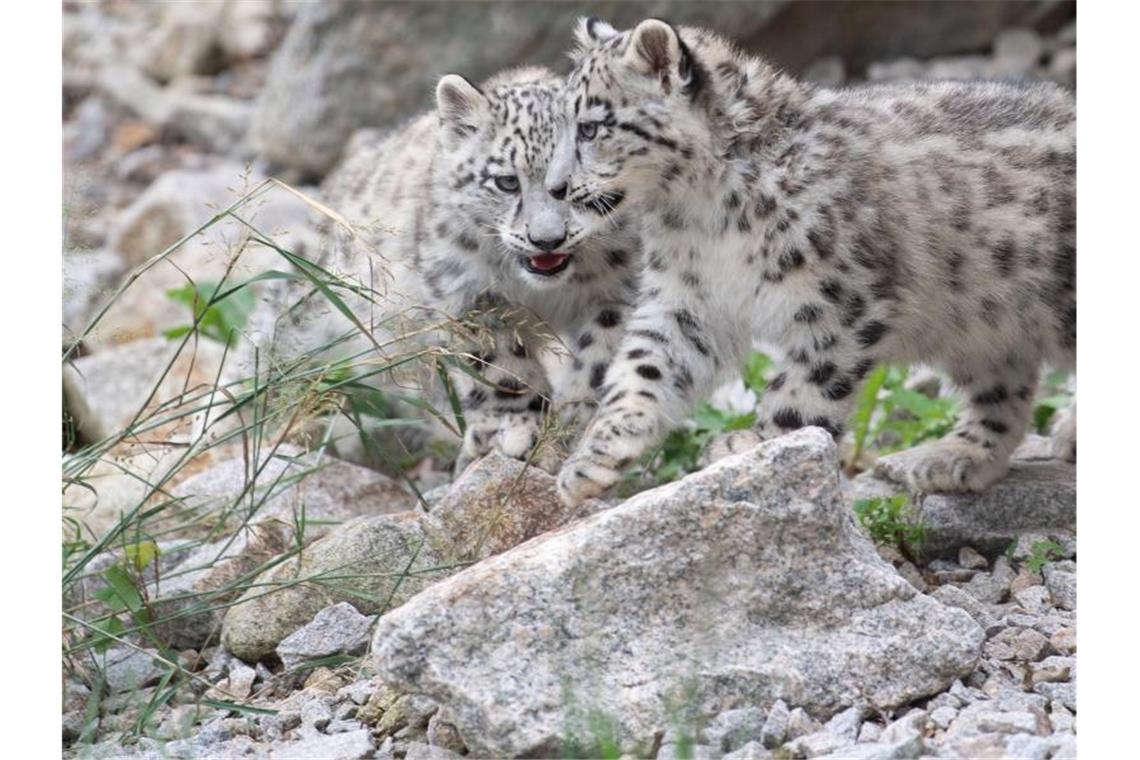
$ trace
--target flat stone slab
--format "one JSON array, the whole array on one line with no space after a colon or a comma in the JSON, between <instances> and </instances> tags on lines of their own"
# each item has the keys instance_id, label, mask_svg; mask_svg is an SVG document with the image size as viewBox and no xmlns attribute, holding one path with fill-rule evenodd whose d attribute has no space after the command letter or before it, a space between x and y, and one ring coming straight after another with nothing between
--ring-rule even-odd
<instances>
[{"instance_id":1,"label":"flat stone slab","mask_svg":"<svg viewBox=\"0 0 1140 760\"><path fill-rule=\"evenodd\" d=\"M959 549L966 545L990 556L1004 552L1013 540L1025 533L1074 533L1076 525L1076 468L1074 463L1045 457L1040 447L1031 441L1016 454L1007 476L982 493L956 494L911 494L911 501L917 516L926 526L922 555L927 558L956 558ZM891 481L877 478L869 472L858 476L851 483L852 499L892 496L907 491L904 487Z\"/></svg>"}]
</instances>

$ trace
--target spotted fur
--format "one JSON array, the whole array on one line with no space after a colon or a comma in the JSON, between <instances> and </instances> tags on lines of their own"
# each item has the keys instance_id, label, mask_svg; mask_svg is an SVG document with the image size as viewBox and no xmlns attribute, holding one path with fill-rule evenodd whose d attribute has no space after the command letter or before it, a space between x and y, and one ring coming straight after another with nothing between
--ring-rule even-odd
<instances>
[{"instance_id":1,"label":"spotted fur","mask_svg":"<svg viewBox=\"0 0 1140 760\"><path fill-rule=\"evenodd\" d=\"M338 356L358 356L360 361L407 350L407 341L392 340L448 318L471 329L435 330L420 336L421 344L442 345L467 357L467 370L482 377L483 383L463 370L449 373L462 402L467 428L460 464L493 448L521 458L535 445L544 412L553 404L574 423L593 413L596 380L615 349L632 301L640 252L638 239L619 218L598 226L595 212L582 212L548 195L542 183L553 147L555 99L562 82L544 69L528 68L503 73L478 88L456 75L444 76L437 89L437 109L386 135L368 133L355 139L339 169L325 182L324 202L348 220L355 231L334 224L317 264L362 287L360 294L338 293L373 337L358 335L337 347ZM277 355L297 355L353 329L332 304L304 279L280 287L261 311L258 344L273 345ZM554 251L567 256L554 271L538 271L533 257Z\"/></svg>"},{"instance_id":2,"label":"spotted fur","mask_svg":"<svg viewBox=\"0 0 1140 760\"><path fill-rule=\"evenodd\" d=\"M559 474L562 496L571 503L597 493L616 480L621 469L682 420L692 405L738 365L755 340L782 347L786 366L761 400L753 441L811 424L840 435L864 376L876 362L927 362L941 367L959 384L967 404L958 425L945 439L881 460L879 471L921 490L978 490L1005 474L1010 453L1024 434L1041 361L1072 366L1076 342L1075 255L1075 108L1072 93L1050 84L934 83L826 89L800 83L708 32L650 20L622 33L597 20L580 24L575 62L563 99L566 116L546 182L583 208L599 202L633 209L642 219L646 262L640 299L618 357L606 374L601 407L578 449Z\"/></svg>"}]
</instances>

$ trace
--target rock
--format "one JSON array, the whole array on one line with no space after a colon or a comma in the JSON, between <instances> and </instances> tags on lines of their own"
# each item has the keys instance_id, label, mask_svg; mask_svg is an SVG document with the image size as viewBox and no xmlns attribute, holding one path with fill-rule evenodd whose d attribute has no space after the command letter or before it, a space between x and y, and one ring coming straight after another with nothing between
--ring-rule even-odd
<instances>
[{"instance_id":1,"label":"rock","mask_svg":"<svg viewBox=\"0 0 1140 760\"><path fill-rule=\"evenodd\" d=\"M259 576L255 584L290 582L271 593L253 588L226 613L223 634L227 648L244 659L255 660L271 654L279 641L307 622L322 608L340 601L352 602L363 614L372 615L396 606L433 582L445 578L467 562L490 555L552 529L598 506L596 501L571 510L560 504L552 476L519 461L494 453L469 467L430 514L411 512L362 518L342 525L306 549L298 568L297 560L287 561ZM323 574L343 574L344 567L352 567L351 578L333 583L310 582L298 585L293 579L298 575L318 577Z\"/></svg>"},{"instance_id":2,"label":"rock","mask_svg":"<svg viewBox=\"0 0 1140 760\"><path fill-rule=\"evenodd\" d=\"M445 748L431 745L423 742L409 742L406 749L405 760L457 760L463 756Z\"/></svg>"},{"instance_id":3,"label":"rock","mask_svg":"<svg viewBox=\"0 0 1140 760\"><path fill-rule=\"evenodd\" d=\"M1048 648L1048 639L1036 630L1030 629L1024 629L1016 634L1013 641L1014 651L1014 658L1028 662L1035 662L1041 658Z\"/></svg>"},{"instance_id":4,"label":"rock","mask_svg":"<svg viewBox=\"0 0 1140 760\"><path fill-rule=\"evenodd\" d=\"M376 747L368 729L359 730L328 735L316 734L310 735L297 741L275 743L268 748L269 755L276 760L311 760L316 757L325 760L360 760L371 756Z\"/></svg>"},{"instance_id":5,"label":"rock","mask_svg":"<svg viewBox=\"0 0 1140 760\"><path fill-rule=\"evenodd\" d=\"M788 733L788 725L790 713L786 704L782 699L778 699L768 711L765 721L761 729L760 740L765 747L773 749L783 744Z\"/></svg>"},{"instance_id":6,"label":"rock","mask_svg":"<svg viewBox=\"0 0 1140 760\"><path fill-rule=\"evenodd\" d=\"M972 547L968 546L962 546L958 552L958 562L962 567L979 570L987 568L990 565L987 559Z\"/></svg>"},{"instance_id":7,"label":"rock","mask_svg":"<svg viewBox=\"0 0 1140 760\"><path fill-rule=\"evenodd\" d=\"M342 525L307 547L301 556L281 563L263 573L226 613L223 621L222 640L227 650L247 661L256 661L274 652L278 643L314 617L321 609L342 601L353 601L364 614L374 614L400 604L448 572L439 568L447 564L433 545L422 515L411 511L397 514L358 518ZM280 587L267 594L265 584ZM334 582L322 581L323 576L338 578Z\"/></svg>"},{"instance_id":8,"label":"rock","mask_svg":"<svg viewBox=\"0 0 1140 760\"><path fill-rule=\"evenodd\" d=\"M928 586L925 581L921 573L915 565L908 561L904 561L896 568L900 575L918 591L924 593L928 590Z\"/></svg>"},{"instance_id":9,"label":"rock","mask_svg":"<svg viewBox=\"0 0 1140 760\"><path fill-rule=\"evenodd\" d=\"M882 733L883 726L873 721L865 721L860 728L857 740L860 742L877 742Z\"/></svg>"},{"instance_id":10,"label":"rock","mask_svg":"<svg viewBox=\"0 0 1140 760\"><path fill-rule=\"evenodd\" d=\"M1030 586L1019 591L1014 594L1014 598L1022 608L1031 614L1044 612L1049 607L1051 599L1049 591L1043 586L1038 585L1036 586Z\"/></svg>"},{"instance_id":11,"label":"rock","mask_svg":"<svg viewBox=\"0 0 1140 760\"><path fill-rule=\"evenodd\" d=\"M986 703L977 703L962 710L947 732L949 739L995 733L1010 734L1022 733L1037 734L1048 733L1047 720L1044 715L1026 710L998 710Z\"/></svg>"},{"instance_id":12,"label":"rock","mask_svg":"<svg viewBox=\"0 0 1140 760\"><path fill-rule=\"evenodd\" d=\"M445 711L439 710L430 717L427 724L426 737L429 745L453 752L460 755L466 754L466 746L454 724L450 722Z\"/></svg>"},{"instance_id":13,"label":"rock","mask_svg":"<svg viewBox=\"0 0 1140 760\"><path fill-rule=\"evenodd\" d=\"M1051 656L1039 662L1032 664L1030 669L1032 674L1031 680L1033 684L1048 682L1061 682L1068 681L1075 668L1075 657Z\"/></svg>"},{"instance_id":14,"label":"rock","mask_svg":"<svg viewBox=\"0 0 1140 760\"><path fill-rule=\"evenodd\" d=\"M961 590L982 603L989 604L999 604L1006 599L1009 589L1009 581L1005 581L996 574L979 573L961 586Z\"/></svg>"},{"instance_id":15,"label":"rock","mask_svg":"<svg viewBox=\"0 0 1140 760\"><path fill-rule=\"evenodd\" d=\"M104 656L103 672L108 690L112 693L120 693L131 692L156 683L165 669L155 658L156 653L152 650L141 650L123 646L108 649Z\"/></svg>"},{"instance_id":16,"label":"rock","mask_svg":"<svg viewBox=\"0 0 1140 760\"><path fill-rule=\"evenodd\" d=\"M327 702L319 698L313 698L303 704L300 712L301 726L318 732L323 731L331 721L333 717L331 709Z\"/></svg>"},{"instance_id":17,"label":"rock","mask_svg":"<svg viewBox=\"0 0 1140 760\"><path fill-rule=\"evenodd\" d=\"M1072 712L1060 701L1055 701L1050 703L1050 711L1049 715L1050 723L1055 733L1066 732L1072 733L1075 729L1075 718Z\"/></svg>"},{"instance_id":18,"label":"rock","mask_svg":"<svg viewBox=\"0 0 1140 760\"><path fill-rule=\"evenodd\" d=\"M966 55L942 57L930 60L923 75L923 79L936 80L972 80L988 77L992 75L993 66L990 58L979 55Z\"/></svg>"},{"instance_id":19,"label":"rock","mask_svg":"<svg viewBox=\"0 0 1140 760\"><path fill-rule=\"evenodd\" d=\"M873 82L883 82L906 81L923 79L925 74L925 68L921 62L912 58L901 58L887 62L875 62L870 64L867 70L867 79Z\"/></svg>"},{"instance_id":20,"label":"rock","mask_svg":"<svg viewBox=\"0 0 1140 760\"><path fill-rule=\"evenodd\" d=\"M993 556L1002 552L1022 533L1058 530L1071 532L1075 525L1076 492L1074 464L1057 460L1012 462L1008 475L979 494L939 494L911 495L916 515L926 526L922 555L927 558L955 558L961 547L967 545L986 555ZM892 495L901 492L901 487L865 472L852 481L855 499Z\"/></svg>"},{"instance_id":21,"label":"rock","mask_svg":"<svg viewBox=\"0 0 1140 760\"><path fill-rule=\"evenodd\" d=\"M356 705L363 705L367 703L370 697L376 688L376 683L370 678L353 682L341 688L337 693L338 698L346 698Z\"/></svg>"},{"instance_id":22,"label":"rock","mask_svg":"<svg viewBox=\"0 0 1140 760\"><path fill-rule=\"evenodd\" d=\"M1016 599L1017 594L1030 587L1039 586L1044 582L1040 572L1031 571L1028 567L1023 566L1018 572L1010 584L1010 591Z\"/></svg>"},{"instance_id":23,"label":"rock","mask_svg":"<svg viewBox=\"0 0 1140 760\"><path fill-rule=\"evenodd\" d=\"M1070 572L1062 568L1060 563L1049 563L1044 568L1045 581L1052 603L1056 606L1066 610L1076 610L1076 597L1077 583L1075 571L1075 563L1067 563L1072 565L1074 571Z\"/></svg>"},{"instance_id":24,"label":"rock","mask_svg":"<svg viewBox=\"0 0 1140 760\"><path fill-rule=\"evenodd\" d=\"M993 63L994 73L1000 77L1015 77L1024 76L1032 72L1041 58L1044 51L1043 43L1039 36L1032 29L1010 29L1001 33L994 42L994 58Z\"/></svg>"},{"instance_id":25,"label":"rock","mask_svg":"<svg viewBox=\"0 0 1140 760\"><path fill-rule=\"evenodd\" d=\"M878 740L880 743L893 744L910 738L916 735L921 736L924 732L929 719L929 714L925 710L916 709L910 711L904 716L892 722L885 727Z\"/></svg>"},{"instance_id":26,"label":"rock","mask_svg":"<svg viewBox=\"0 0 1140 760\"><path fill-rule=\"evenodd\" d=\"M223 95L208 95L192 93L169 93L165 127L167 131L216 152L232 157L248 158L253 156L246 144L246 137L250 127L254 107L249 103Z\"/></svg>"},{"instance_id":27,"label":"rock","mask_svg":"<svg viewBox=\"0 0 1140 760\"><path fill-rule=\"evenodd\" d=\"M1034 685L1033 691L1051 701L1061 702L1068 710L1076 711L1076 687L1075 680L1061 683L1045 682Z\"/></svg>"},{"instance_id":28,"label":"rock","mask_svg":"<svg viewBox=\"0 0 1140 760\"><path fill-rule=\"evenodd\" d=\"M850 742L856 741L865 711L860 707L856 706L847 709L835 715L825 724L824 729Z\"/></svg>"},{"instance_id":29,"label":"rock","mask_svg":"<svg viewBox=\"0 0 1140 760\"><path fill-rule=\"evenodd\" d=\"M199 547L149 588L159 615L159 634L175 646L200 646L219 631L228 604L241 595L242 585L233 583L298 543L320 538L336 525L358 516L399 512L414 507L414 498L397 482L381 474L327 457L317 458L285 444L270 451L249 471L257 473L251 493L247 486L251 480L244 458L225 460L183 481L170 492L184 507L204 514L231 515L234 521L241 519L245 527L230 537ZM252 515L246 505L257 505Z\"/></svg>"},{"instance_id":30,"label":"rock","mask_svg":"<svg viewBox=\"0 0 1140 760\"><path fill-rule=\"evenodd\" d=\"M752 741L759 741L766 718L762 710L754 707L748 707L728 710L720 713L709 722L702 733L706 743L723 752L732 751Z\"/></svg>"},{"instance_id":31,"label":"rock","mask_svg":"<svg viewBox=\"0 0 1140 760\"><path fill-rule=\"evenodd\" d=\"M554 478L540 470L495 452L470 465L460 476L445 496L432 506L431 515L439 524L439 532L447 554L458 561L481 559L500 553L546 531L586 516L602 506L601 502L591 501L575 508L566 508L557 497Z\"/></svg>"},{"instance_id":32,"label":"rock","mask_svg":"<svg viewBox=\"0 0 1140 760\"><path fill-rule=\"evenodd\" d=\"M354 655L363 652L367 645L373 618L361 614L348 602L340 602L319 612L310 623L289 635L278 644L276 652L286 670L292 670L310 660L338 654Z\"/></svg>"},{"instance_id":33,"label":"rock","mask_svg":"<svg viewBox=\"0 0 1140 760\"><path fill-rule=\"evenodd\" d=\"M722 760L765 760L774 756L764 745L757 741L751 741L740 748L722 756Z\"/></svg>"},{"instance_id":34,"label":"rock","mask_svg":"<svg viewBox=\"0 0 1140 760\"><path fill-rule=\"evenodd\" d=\"M974 667L983 635L969 616L917 593L884 563L855 525L839 487L834 443L819 430L809 427L724 460L677 483L655 489L464 570L380 618L372 647L379 678L399 688L431 696L448 708L472 753L493 755L556 752L575 717L568 705L609 716L625 752L651 745L655 733L669 725L666 699L684 683L688 699L712 715L745 699L753 705L787 699L821 716L849 707L857 693L871 706L894 706L941 690ZM708 641L717 641L715 659L707 651Z\"/></svg>"},{"instance_id":35,"label":"rock","mask_svg":"<svg viewBox=\"0 0 1140 760\"><path fill-rule=\"evenodd\" d=\"M1041 554L1042 544L1053 544L1046 553L1045 558L1050 560L1063 559L1072 559L1076 553L1075 538L1071 529L1045 532L1035 531L1027 532L1018 536L1010 553L1013 560L1024 561L1036 555ZM1070 571L1074 568L1065 568ZM1059 558L1055 552L1060 553Z\"/></svg>"},{"instance_id":36,"label":"rock","mask_svg":"<svg viewBox=\"0 0 1140 760\"><path fill-rule=\"evenodd\" d=\"M853 744L853 740L849 741L827 730L820 730L789 741L783 748L793 753L795 757L814 758L830 754L849 744Z\"/></svg>"},{"instance_id":37,"label":"rock","mask_svg":"<svg viewBox=\"0 0 1140 760\"><path fill-rule=\"evenodd\" d=\"M168 419L174 408L168 403L183 395L184 389L213 383L222 361L222 347L210 341L202 341L196 351L179 351L176 344L161 338L154 338L125 345L114 350L77 358L63 365L63 401L80 435L87 441L96 442L122 432L132 420L148 421L160 404L166 404L159 419ZM151 440L162 440L174 430L188 429L188 423L174 422L158 430L148 429L146 437Z\"/></svg>"},{"instance_id":38,"label":"rock","mask_svg":"<svg viewBox=\"0 0 1140 760\"><path fill-rule=\"evenodd\" d=\"M226 4L225 0L200 0L193 3L174 3L163 5L159 23L152 28L145 42L138 50L136 59L145 72L160 82L166 82L186 74L215 74L225 65L217 41L217 31L221 26Z\"/></svg>"},{"instance_id":39,"label":"rock","mask_svg":"<svg viewBox=\"0 0 1140 760\"><path fill-rule=\"evenodd\" d=\"M1076 634L1075 629L1068 627L1060 628L1050 636L1050 645L1058 652L1063 655L1068 655L1073 654L1076 650Z\"/></svg>"},{"instance_id":40,"label":"rock","mask_svg":"<svg viewBox=\"0 0 1140 760\"><path fill-rule=\"evenodd\" d=\"M70 252L64 257L63 282L63 320L65 329L72 337L80 334L95 310L108 302L124 269L123 261L119 255L110 250Z\"/></svg>"},{"instance_id":41,"label":"rock","mask_svg":"<svg viewBox=\"0 0 1140 760\"><path fill-rule=\"evenodd\" d=\"M1068 47L1055 52L1049 64L1048 71L1051 78L1060 83L1072 87L1076 87L1077 59L1076 48Z\"/></svg>"},{"instance_id":42,"label":"rock","mask_svg":"<svg viewBox=\"0 0 1140 760\"><path fill-rule=\"evenodd\" d=\"M407 728L419 729L421 734L426 735L426 730L431 716L438 712L439 706L434 700L422 695L404 695L395 700L384 713L376 727L379 734L395 734Z\"/></svg>"},{"instance_id":43,"label":"rock","mask_svg":"<svg viewBox=\"0 0 1140 760\"><path fill-rule=\"evenodd\" d=\"M825 87L833 88L842 86L846 80L846 71L843 59L838 56L828 56L816 60L807 66L801 74L801 79Z\"/></svg>"},{"instance_id":44,"label":"rock","mask_svg":"<svg viewBox=\"0 0 1140 760\"><path fill-rule=\"evenodd\" d=\"M947 706L943 706L933 710L930 714L930 721L939 729L945 730L956 717L959 711L953 707Z\"/></svg>"},{"instance_id":45,"label":"rock","mask_svg":"<svg viewBox=\"0 0 1140 760\"><path fill-rule=\"evenodd\" d=\"M822 728L821 724L817 721L802 707L797 707L790 712L788 722L787 733L787 737L789 741L814 733Z\"/></svg>"},{"instance_id":46,"label":"rock","mask_svg":"<svg viewBox=\"0 0 1140 760\"><path fill-rule=\"evenodd\" d=\"M543 4L530 5L523 13L514 3L457 4L442 15L435 8L413 4L357 3L350 0L303 4L273 60L253 124L253 138L262 158L311 175L323 175L334 165L351 133L360 127L391 125L431 106L430 94L442 72L457 71L476 83L508 65L527 64L564 67L565 51L571 27L564 8ZM736 31L737 39L745 39L762 29L784 3L727 5L710 14L697 3L670 6L670 21L680 24L701 20L704 24ZM661 10L653 2L628 2L608 7L606 20L622 28ZM484 43L470 36L454 34L452 30L477 27L495 28L496 45L493 56Z\"/></svg>"},{"instance_id":47,"label":"rock","mask_svg":"<svg viewBox=\"0 0 1140 760\"><path fill-rule=\"evenodd\" d=\"M666 742L661 747L655 756L655 760L713 760L721 755L711 746L702 744Z\"/></svg>"},{"instance_id":48,"label":"rock","mask_svg":"<svg viewBox=\"0 0 1140 760\"><path fill-rule=\"evenodd\" d=\"M247 192L258 186L264 179L240 163L224 162L204 170L183 170L164 173L123 213L111 235L110 247L122 255L130 268L141 264L199 228L220 211L234 204ZM236 212L283 247L293 250L302 249L306 242L315 243L314 231L309 230L311 207L285 190L275 189L259 198L258 202L243 206ZM221 276L228 262L227 252L234 239L242 238L243 225L229 218L213 226L190 245L192 255L180 262L194 278ZM240 273L255 274L270 268L287 268L286 262L275 251L256 245L243 255Z\"/></svg>"},{"instance_id":49,"label":"rock","mask_svg":"<svg viewBox=\"0 0 1140 760\"><path fill-rule=\"evenodd\" d=\"M983 630L988 631L997 622L993 614L987 609L986 605L979 601L973 596L954 586L945 585L937 588L932 592L931 596L944 604L965 610L978 624Z\"/></svg>"}]
</instances>

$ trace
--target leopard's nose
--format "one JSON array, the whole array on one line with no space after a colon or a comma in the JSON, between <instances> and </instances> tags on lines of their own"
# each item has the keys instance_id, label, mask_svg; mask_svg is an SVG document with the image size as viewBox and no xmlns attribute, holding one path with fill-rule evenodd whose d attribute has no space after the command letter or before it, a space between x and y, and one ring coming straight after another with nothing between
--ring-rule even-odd
<instances>
[{"instance_id":1,"label":"leopard's nose","mask_svg":"<svg viewBox=\"0 0 1140 760\"><path fill-rule=\"evenodd\" d=\"M528 233L528 239L530 243L540 250L550 252L556 250L568 239L564 231L558 237L536 238Z\"/></svg>"},{"instance_id":2,"label":"leopard's nose","mask_svg":"<svg viewBox=\"0 0 1140 760\"><path fill-rule=\"evenodd\" d=\"M556 200L562 200L565 198L567 190L567 183L563 182L555 186L548 189L549 194Z\"/></svg>"}]
</instances>

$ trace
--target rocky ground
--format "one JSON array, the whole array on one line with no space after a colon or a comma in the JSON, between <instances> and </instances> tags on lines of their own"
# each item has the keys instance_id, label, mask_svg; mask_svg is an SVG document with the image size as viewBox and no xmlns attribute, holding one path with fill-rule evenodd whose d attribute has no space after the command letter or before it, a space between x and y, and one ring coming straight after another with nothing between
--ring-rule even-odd
<instances>
[{"instance_id":1,"label":"rocky ground","mask_svg":"<svg viewBox=\"0 0 1140 760\"><path fill-rule=\"evenodd\" d=\"M981 497L912 496L925 533L921 548L872 545L852 515L854 500L894 494L890 483L839 475L831 445L806 430L620 504L593 502L572 513L558 505L549 475L494 456L475 464L453 485L438 456L389 476L301 448L218 444L188 462L180 454L200 430L181 417L111 446L63 490L67 535L83 534L92 559L68 587L64 609L86 621L140 614L129 591L109 593L125 566L149 622L140 633L104 636L97 652L74 627L65 633L63 742L75 757L266 757L637 756L641 757L1058 758L1075 755L1075 488L1073 466L1046 458L1047 442L1035 437L1024 445L1010 477ZM426 103L431 81L408 78L392 53L471 60L475 77L523 57L555 63L565 35L536 38L534 28L570 27L560 11L538 22L504 6L494 61L479 49L446 47L457 21L409 6L348 15L342 2L310 7L268 0L152 5L117 1L65 4L64 346L83 335L64 372L66 464L127 425L162 376L149 408L215 382L226 357L220 343L204 340L179 356L164 332L189 322L187 306L166 294L188 282L251 277L285 265L233 220L214 225L157 266L147 262L270 175L285 177L310 196L354 128L393 122ZM920 78L1025 77L1075 82L1075 30L1044 3L1036 16L986 19L990 44L965 40L951 18L940 34L952 57L928 46L923 59L828 57L803 62L804 75L825 85ZM316 244L311 204L277 189L241 210L278 242L301 254ZM725 4L742 38L761 40L789 18L775 2L765 13ZM100 541L138 504L166 505L138 523L154 542ZM93 331L83 329L118 288L127 286ZM690 3L676 12L698 21L705 8ZM377 88L365 99L350 86L363 80ZM889 43L875 38L866 47L882 56ZM631 17L661 10L625 4Z\"/></svg>"}]
</instances>

